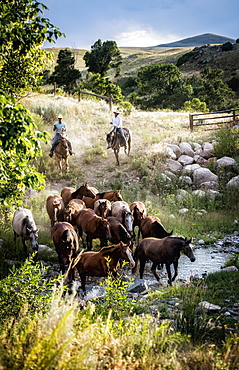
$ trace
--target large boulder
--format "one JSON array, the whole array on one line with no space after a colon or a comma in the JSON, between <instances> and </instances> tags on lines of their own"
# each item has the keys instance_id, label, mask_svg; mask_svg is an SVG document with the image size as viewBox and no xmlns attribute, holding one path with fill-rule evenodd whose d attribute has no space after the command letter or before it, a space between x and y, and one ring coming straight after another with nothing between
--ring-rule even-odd
<instances>
[{"instance_id":1,"label":"large boulder","mask_svg":"<svg viewBox=\"0 0 239 370\"><path fill-rule=\"evenodd\" d=\"M236 166L236 162L233 158L225 156L221 158L216 161L216 165L217 169L226 168L224 169L229 169Z\"/></svg>"},{"instance_id":2,"label":"large boulder","mask_svg":"<svg viewBox=\"0 0 239 370\"><path fill-rule=\"evenodd\" d=\"M174 173L181 171L183 167L182 164L175 160L171 159L167 159L166 162L167 165L171 172L172 171Z\"/></svg>"},{"instance_id":3,"label":"large boulder","mask_svg":"<svg viewBox=\"0 0 239 370\"><path fill-rule=\"evenodd\" d=\"M182 154L184 155L182 155L178 158L178 162L182 164L183 166L188 165L193 163L193 157L186 155Z\"/></svg>"},{"instance_id":4,"label":"large boulder","mask_svg":"<svg viewBox=\"0 0 239 370\"><path fill-rule=\"evenodd\" d=\"M167 144L167 148L170 148L172 150L176 157L176 159L180 157L181 153L182 154L180 149L178 145L172 144Z\"/></svg>"},{"instance_id":5,"label":"large boulder","mask_svg":"<svg viewBox=\"0 0 239 370\"><path fill-rule=\"evenodd\" d=\"M181 151L181 153L191 157L194 157L194 153L195 154L190 144L186 142L183 142L179 144L179 147Z\"/></svg>"},{"instance_id":6,"label":"large boulder","mask_svg":"<svg viewBox=\"0 0 239 370\"><path fill-rule=\"evenodd\" d=\"M239 176L236 176L234 177L228 182L226 186L227 186L227 188L235 189L239 190Z\"/></svg>"},{"instance_id":7,"label":"large boulder","mask_svg":"<svg viewBox=\"0 0 239 370\"><path fill-rule=\"evenodd\" d=\"M211 172L209 169L205 168L198 168L200 169L196 169L193 174L193 181L196 186L197 187L198 187L203 183L211 181L218 182L218 176Z\"/></svg>"}]
</instances>

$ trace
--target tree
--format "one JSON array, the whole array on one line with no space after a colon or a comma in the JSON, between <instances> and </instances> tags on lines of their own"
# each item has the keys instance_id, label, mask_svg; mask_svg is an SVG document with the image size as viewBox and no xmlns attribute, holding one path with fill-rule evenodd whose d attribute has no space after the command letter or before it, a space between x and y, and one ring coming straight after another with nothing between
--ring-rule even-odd
<instances>
[{"instance_id":1,"label":"tree","mask_svg":"<svg viewBox=\"0 0 239 370\"><path fill-rule=\"evenodd\" d=\"M115 41L108 41L102 42L100 39L94 43L91 47L91 52L86 52L83 58L85 62L86 67L88 67L88 71L96 74L99 73L102 77L106 76L107 71L112 68L115 69L115 76L119 76L122 63L122 57L120 52Z\"/></svg>"},{"instance_id":2,"label":"tree","mask_svg":"<svg viewBox=\"0 0 239 370\"><path fill-rule=\"evenodd\" d=\"M9 0L1 2L0 13L1 22L0 23L0 89L13 96L18 96L31 87L37 86L38 81L41 77L41 71L44 69L47 59L49 59L51 54L40 48L45 41L54 42L58 37L63 35L58 28L52 25L48 19L42 17L43 11L48 8L43 4L35 0Z\"/></svg>"},{"instance_id":3,"label":"tree","mask_svg":"<svg viewBox=\"0 0 239 370\"><path fill-rule=\"evenodd\" d=\"M37 189L41 188L44 182L43 175L37 172L35 168L32 164L32 160L41 154L40 140L46 140L47 136L47 132L37 133L34 121L29 112L20 104L15 99L28 89L38 84L39 77L44 68L48 54L40 47L46 40L52 42L63 34L54 26L50 23L49 19L42 17L43 10L47 9L45 5L35 0L9 0L1 2L0 13L1 18L0 29L0 146L0 205L5 206L11 204L17 204L19 198L23 193L26 188L33 187Z\"/></svg>"},{"instance_id":4,"label":"tree","mask_svg":"<svg viewBox=\"0 0 239 370\"><path fill-rule=\"evenodd\" d=\"M57 64L55 67L54 71L50 77L49 82L56 82L58 86L63 88L64 91L68 93L72 92L73 88L76 87L77 80L81 78L81 74L79 70L74 68L75 64L75 58L70 50L66 49L62 50L60 50L58 55Z\"/></svg>"}]
</instances>

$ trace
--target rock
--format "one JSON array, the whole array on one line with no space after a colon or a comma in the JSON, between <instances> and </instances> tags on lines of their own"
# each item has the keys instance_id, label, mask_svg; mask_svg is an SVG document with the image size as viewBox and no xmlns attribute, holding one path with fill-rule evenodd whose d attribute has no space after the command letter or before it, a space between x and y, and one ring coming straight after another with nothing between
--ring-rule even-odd
<instances>
[{"instance_id":1,"label":"rock","mask_svg":"<svg viewBox=\"0 0 239 370\"><path fill-rule=\"evenodd\" d=\"M199 189L203 189L201 190L207 189L216 190L218 187L218 183L215 181L206 181L208 182L204 182L199 185Z\"/></svg>"},{"instance_id":2,"label":"rock","mask_svg":"<svg viewBox=\"0 0 239 370\"><path fill-rule=\"evenodd\" d=\"M213 151L214 147L214 145L212 143L206 142L204 144L203 142L202 149L204 150L208 150Z\"/></svg>"},{"instance_id":3,"label":"rock","mask_svg":"<svg viewBox=\"0 0 239 370\"><path fill-rule=\"evenodd\" d=\"M194 184L198 187L201 185L199 184L210 181L218 182L218 176L211 172L209 169L205 168L198 168L200 169L195 170L193 174L193 178Z\"/></svg>"},{"instance_id":4,"label":"rock","mask_svg":"<svg viewBox=\"0 0 239 370\"><path fill-rule=\"evenodd\" d=\"M237 267L235 266L228 266L223 268L219 271L238 271Z\"/></svg>"},{"instance_id":5,"label":"rock","mask_svg":"<svg viewBox=\"0 0 239 370\"><path fill-rule=\"evenodd\" d=\"M178 162L182 164L183 166L192 164L193 162L193 157L186 155L182 154L184 155L182 155L178 158Z\"/></svg>"},{"instance_id":6,"label":"rock","mask_svg":"<svg viewBox=\"0 0 239 370\"><path fill-rule=\"evenodd\" d=\"M183 167L182 164L175 160L171 159L167 159L166 162L167 165L170 170L174 173L181 171Z\"/></svg>"},{"instance_id":7,"label":"rock","mask_svg":"<svg viewBox=\"0 0 239 370\"><path fill-rule=\"evenodd\" d=\"M189 164L184 166L183 171L183 172L188 173L189 173L189 174L193 172L197 169L201 168L199 164L193 163L195 164Z\"/></svg>"},{"instance_id":8,"label":"rock","mask_svg":"<svg viewBox=\"0 0 239 370\"><path fill-rule=\"evenodd\" d=\"M177 177L174 173L167 170L164 171L165 175L166 175L170 178L172 179L176 179Z\"/></svg>"},{"instance_id":9,"label":"rock","mask_svg":"<svg viewBox=\"0 0 239 370\"><path fill-rule=\"evenodd\" d=\"M183 189L178 189L177 192L176 198L178 202L181 202L187 199L188 199L189 195L187 191Z\"/></svg>"},{"instance_id":10,"label":"rock","mask_svg":"<svg viewBox=\"0 0 239 370\"><path fill-rule=\"evenodd\" d=\"M135 281L130 287L128 290L130 293L141 293L145 291L146 290L148 290L148 286L144 280L138 280L140 281Z\"/></svg>"},{"instance_id":11,"label":"rock","mask_svg":"<svg viewBox=\"0 0 239 370\"><path fill-rule=\"evenodd\" d=\"M239 176L236 176L234 177L228 182L226 186L228 187L226 188L234 188L238 190L239 188Z\"/></svg>"},{"instance_id":12,"label":"rock","mask_svg":"<svg viewBox=\"0 0 239 370\"><path fill-rule=\"evenodd\" d=\"M195 154L190 144L186 142L183 142L179 144L179 148L180 148L182 154L192 157L194 157L194 153Z\"/></svg>"},{"instance_id":13,"label":"rock","mask_svg":"<svg viewBox=\"0 0 239 370\"><path fill-rule=\"evenodd\" d=\"M181 208L183 209L179 209L178 211L180 214L184 214L188 212L189 211L188 208Z\"/></svg>"},{"instance_id":14,"label":"rock","mask_svg":"<svg viewBox=\"0 0 239 370\"><path fill-rule=\"evenodd\" d=\"M173 152L177 160L177 157L178 159L181 154L182 154L180 149L178 145L172 144L167 144L167 147L171 149Z\"/></svg>"},{"instance_id":15,"label":"rock","mask_svg":"<svg viewBox=\"0 0 239 370\"><path fill-rule=\"evenodd\" d=\"M210 312L216 312L221 310L221 307L217 305L212 304L206 301L203 301L199 303L198 308L205 311Z\"/></svg>"},{"instance_id":16,"label":"rock","mask_svg":"<svg viewBox=\"0 0 239 370\"><path fill-rule=\"evenodd\" d=\"M199 245L205 245L205 241L202 239L201 238L198 242Z\"/></svg>"},{"instance_id":17,"label":"rock","mask_svg":"<svg viewBox=\"0 0 239 370\"><path fill-rule=\"evenodd\" d=\"M193 142L191 145L193 150L196 151L197 150L201 150L202 148L201 144L197 143L198 142Z\"/></svg>"},{"instance_id":18,"label":"rock","mask_svg":"<svg viewBox=\"0 0 239 370\"><path fill-rule=\"evenodd\" d=\"M216 163L217 169L226 168L228 169L229 168L236 166L236 162L233 158L225 156L221 158L216 161Z\"/></svg>"},{"instance_id":19,"label":"rock","mask_svg":"<svg viewBox=\"0 0 239 370\"><path fill-rule=\"evenodd\" d=\"M166 148L166 151L171 158L175 160L176 158L177 160L177 157L173 150L168 145Z\"/></svg>"},{"instance_id":20,"label":"rock","mask_svg":"<svg viewBox=\"0 0 239 370\"><path fill-rule=\"evenodd\" d=\"M191 186L192 184L192 179L188 176L180 176L179 178L179 182L180 186Z\"/></svg>"},{"instance_id":21,"label":"rock","mask_svg":"<svg viewBox=\"0 0 239 370\"><path fill-rule=\"evenodd\" d=\"M198 190L200 189L193 191L192 193L197 196L200 197L205 197L206 196L206 192L202 190Z\"/></svg>"},{"instance_id":22,"label":"rock","mask_svg":"<svg viewBox=\"0 0 239 370\"><path fill-rule=\"evenodd\" d=\"M207 162L207 160L201 156L197 154L195 154L194 159L193 157L195 163L198 165L200 166L198 167L202 166L205 167Z\"/></svg>"}]
</instances>

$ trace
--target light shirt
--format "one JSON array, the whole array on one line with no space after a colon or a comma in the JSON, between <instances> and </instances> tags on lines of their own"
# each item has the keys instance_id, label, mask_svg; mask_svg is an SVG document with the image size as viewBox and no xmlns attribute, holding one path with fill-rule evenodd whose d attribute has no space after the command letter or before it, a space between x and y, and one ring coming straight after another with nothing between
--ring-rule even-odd
<instances>
[{"instance_id":1,"label":"light shirt","mask_svg":"<svg viewBox=\"0 0 239 370\"><path fill-rule=\"evenodd\" d=\"M122 120L120 116L113 116L111 122L113 123L114 127L121 128L122 128Z\"/></svg>"},{"instance_id":2,"label":"light shirt","mask_svg":"<svg viewBox=\"0 0 239 370\"><path fill-rule=\"evenodd\" d=\"M64 129L67 130L67 127L65 123L63 122L59 123L61 122L58 121L54 123L54 125L56 128L56 133L61 133L62 128L66 128Z\"/></svg>"}]
</instances>

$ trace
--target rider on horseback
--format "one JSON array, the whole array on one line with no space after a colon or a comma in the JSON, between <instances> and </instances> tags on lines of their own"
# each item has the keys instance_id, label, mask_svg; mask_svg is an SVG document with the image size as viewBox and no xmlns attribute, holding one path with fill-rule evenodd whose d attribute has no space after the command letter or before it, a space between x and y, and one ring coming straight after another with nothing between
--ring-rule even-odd
<instances>
[{"instance_id":1,"label":"rider on horseback","mask_svg":"<svg viewBox=\"0 0 239 370\"><path fill-rule=\"evenodd\" d=\"M51 157L53 156L53 152L58 140L61 136L64 136L64 132L65 134L67 128L66 124L62 121L62 115L58 115L58 121L54 123L53 128L54 131L56 131L56 133L52 141L52 145L49 156ZM69 151L70 155L71 155L75 154L72 149L72 145L70 140L68 138L67 140Z\"/></svg>"},{"instance_id":2,"label":"rider on horseback","mask_svg":"<svg viewBox=\"0 0 239 370\"><path fill-rule=\"evenodd\" d=\"M117 110L116 110L112 113L114 113L114 117L112 117L112 119L110 123L114 125L114 126L111 132L115 132L115 134L117 130L118 131L124 142L125 150L127 150L127 143L122 127L122 121L121 117L119 117L120 112Z\"/></svg>"}]
</instances>

